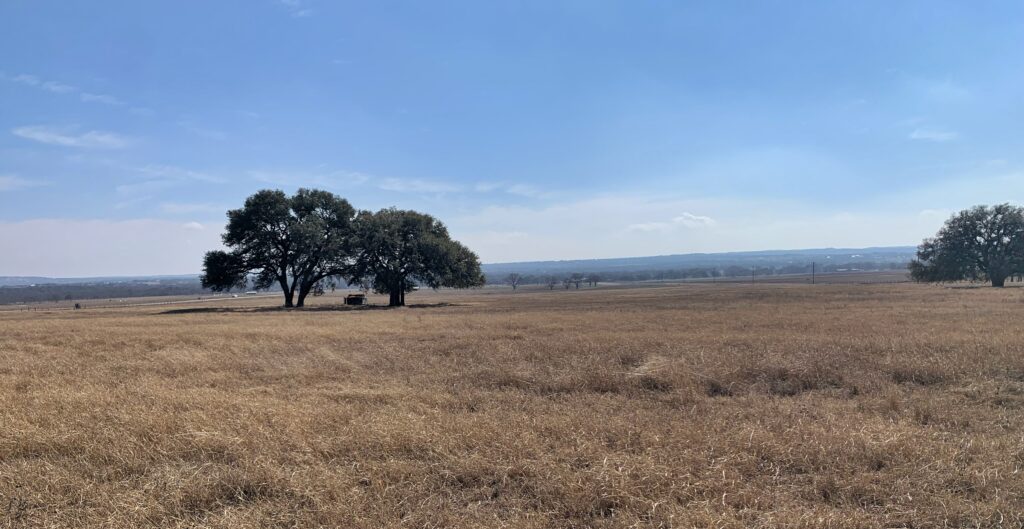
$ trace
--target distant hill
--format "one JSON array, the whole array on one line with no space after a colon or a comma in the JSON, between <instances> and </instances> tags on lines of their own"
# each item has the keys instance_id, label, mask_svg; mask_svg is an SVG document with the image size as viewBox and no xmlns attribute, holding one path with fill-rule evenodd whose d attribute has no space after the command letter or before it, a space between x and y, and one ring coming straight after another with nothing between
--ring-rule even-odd
<instances>
[{"instance_id":1,"label":"distant hill","mask_svg":"<svg viewBox=\"0 0 1024 529\"><path fill-rule=\"evenodd\" d=\"M811 263L816 263L821 271L845 267L859 269L871 268L888 269L906 264L914 257L916 248L911 246L898 247L834 248L715 253L697 253L640 257L577 260L494 263L483 265L484 273L493 279L515 273L526 275L561 275L575 273L586 273L613 274L646 271L659 271L693 269L710 269L723 270L730 267L738 267L748 269L760 268L783 269L787 267L810 267Z\"/></svg>"},{"instance_id":2,"label":"distant hill","mask_svg":"<svg viewBox=\"0 0 1024 529\"><path fill-rule=\"evenodd\" d=\"M524 283L541 283L548 277L563 278L576 273L600 277L602 281L635 281L714 277L734 277L755 274L759 276L809 273L813 262L818 273L904 269L917 250L910 246L897 247L841 248L715 253L698 253L656 256L600 259L498 263L483 264L482 268L490 283L501 283L509 273L517 273L524 277ZM130 276L71 278L0 276L0 304L8 303L143 296L200 294L207 292L200 284L198 275Z\"/></svg>"},{"instance_id":3,"label":"distant hill","mask_svg":"<svg viewBox=\"0 0 1024 529\"><path fill-rule=\"evenodd\" d=\"M208 292L201 284L197 275L181 276L117 277L93 278L0 277L0 304L44 302L54 302L62 300L76 300L200 294Z\"/></svg>"},{"instance_id":4,"label":"distant hill","mask_svg":"<svg viewBox=\"0 0 1024 529\"><path fill-rule=\"evenodd\" d=\"M58 278L34 276L0 276L0 287L25 287L35 285L80 285L147 282L151 281L160 282L172 282L194 280L198 280L198 274L191 275L169 275L147 276L120 276L98 277L66 278Z\"/></svg>"}]
</instances>

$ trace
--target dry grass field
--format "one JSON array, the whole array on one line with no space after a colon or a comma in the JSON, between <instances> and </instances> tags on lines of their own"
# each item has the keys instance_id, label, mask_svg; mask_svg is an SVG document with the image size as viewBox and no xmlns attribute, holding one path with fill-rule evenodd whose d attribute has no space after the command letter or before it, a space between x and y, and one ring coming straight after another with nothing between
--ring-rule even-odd
<instances>
[{"instance_id":1,"label":"dry grass field","mask_svg":"<svg viewBox=\"0 0 1024 529\"><path fill-rule=\"evenodd\" d=\"M526 528L639 527L1021 527L1024 520L1024 290L911 285L688 285L571 291L505 291L414 293L410 308L343 310L334 298L318 298L311 308L287 312L270 308L271 298L200 306L0 313L0 527L522 527Z\"/></svg>"}]
</instances>

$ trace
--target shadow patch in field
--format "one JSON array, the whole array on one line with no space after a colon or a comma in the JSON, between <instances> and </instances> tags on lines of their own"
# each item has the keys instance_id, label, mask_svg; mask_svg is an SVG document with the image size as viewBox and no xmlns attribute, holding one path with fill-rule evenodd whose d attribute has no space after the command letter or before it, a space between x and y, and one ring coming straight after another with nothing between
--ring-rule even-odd
<instances>
[{"instance_id":1,"label":"shadow patch in field","mask_svg":"<svg viewBox=\"0 0 1024 529\"><path fill-rule=\"evenodd\" d=\"M205 307L174 309L155 313L159 315L207 314L214 313L253 313L276 312L341 312L379 310L422 309L466 306L462 304L458 304L442 302L436 303L410 304L403 307L392 307L381 305L348 306L344 305L330 305L295 308L275 307Z\"/></svg>"},{"instance_id":2,"label":"shadow patch in field","mask_svg":"<svg viewBox=\"0 0 1024 529\"><path fill-rule=\"evenodd\" d=\"M932 386L944 383L949 379L946 373L936 368L925 366L915 366L911 367L899 367L892 370L890 375L894 383L902 385L913 384L924 386Z\"/></svg>"},{"instance_id":3,"label":"shadow patch in field","mask_svg":"<svg viewBox=\"0 0 1024 529\"><path fill-rule=\"evenodd\" d=\"M810 391L842 388L843 379L840 374L830 369L822 368L800 369L772 366L760 368L747 368L716 379L707 378L704 382L705 394L710 397L730 397L741 393L764 394L781 397L792 397Z\"/></svg>"}]
</instances>

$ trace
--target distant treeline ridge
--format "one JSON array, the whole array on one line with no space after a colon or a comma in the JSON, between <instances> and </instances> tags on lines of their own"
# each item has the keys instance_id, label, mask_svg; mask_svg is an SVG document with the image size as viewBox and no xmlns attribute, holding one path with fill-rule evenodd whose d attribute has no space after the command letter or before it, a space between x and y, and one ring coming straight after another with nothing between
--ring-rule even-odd
<instances>
[{"instance_id":1,"label":"distant treeline ridge","mask_svg":"<svg viewBox=\"0 0 1024 529\"><path fill-rule=\"evenodd\" d=\"M534 273L516 274L518 283L524 285L528 284L541 285L550 284L553 279L559 281L575 276L598 282L627 282L696 279L751 277L804 274L812 274L812 263L804 265L755 266L695 267L666 269L588 272L582 271L568 274L556 273ZM850 271L873 271L906 270L907 262L847 262L839 264L814 264L814 270L818 273L830 273ZM509 274L487 274L487 284L508 284Z\"/></svg>"}]
</instances>

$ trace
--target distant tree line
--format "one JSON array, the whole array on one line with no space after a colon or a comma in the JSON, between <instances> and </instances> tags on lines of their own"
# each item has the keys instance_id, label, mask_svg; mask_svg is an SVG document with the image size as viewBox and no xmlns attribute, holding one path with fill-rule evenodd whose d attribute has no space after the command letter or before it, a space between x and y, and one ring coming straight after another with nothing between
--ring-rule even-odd
<instances>
[{"instance_id":1,"label":"distant tree line","mask_svg":"<svg viewBox=\"0 0 1024 529\"><path fill-rule=\"evenodd\" d=\"M389 296L389 306L405 305L405 295L419 286L462 288L481 286L484 282L478 257L462 244L451 239L445 226L432 216L418 212L391 208L375 212L355 210L348 201L327 191L301 189L290 198L283 191L263 190L249 197L242 208L228 211L228 226L222 238L229 251L212 251L205 255L201 280L203 286L215 291L254 287L262 290L277 285L283 293L285 307L302 307L308 295L336 283L359 284Z\"/></svg>"},{"instance_id":2,"label":"distant tree line","mask_svg":"<svg viewBox=\"0 0 1024 529\"><path fill-rule=\"evenodd\" d=\"M43 284L27 286L0 287L0 304L54 302L75 300L112 299L137 297L198 295L208 292L197 279L187 280L163 281L133 281L102 283L72 284Z\"/></svg>"},{"instance_id":3,"label":"distant tree line","mask_svg":"<svg viewBox=\"0 0 1024 529\"><path fill-rule=\"evenodd\" d=\"M625 271L579 272L564 274L546 274L542 273L528 274L514 273L486 278L489 284L502 284L511 286L515 289L522 285L543 285L550 289L575 287L579 285L595 286L599 282L630 282L699 279L753 277L805 274L812 273L812 263L768 266L748 266L732 265L724 267L696 267L669 269L635 270ZM870 271L903 270L908 266L906 262L886 262L865 261L861 262L845 262L840 264L822 263L815 264L815 270L819 273L831 273L847 271Z\"/></svg>"}]
</instances>

